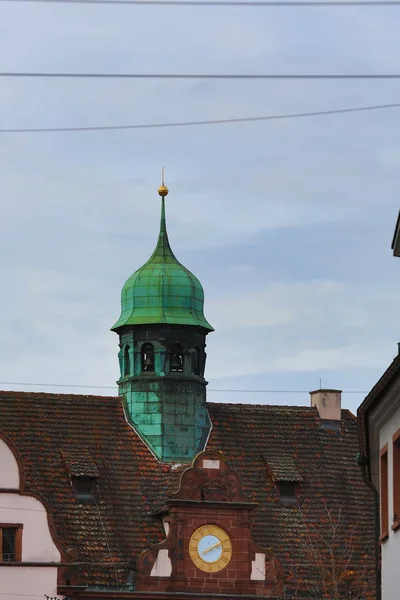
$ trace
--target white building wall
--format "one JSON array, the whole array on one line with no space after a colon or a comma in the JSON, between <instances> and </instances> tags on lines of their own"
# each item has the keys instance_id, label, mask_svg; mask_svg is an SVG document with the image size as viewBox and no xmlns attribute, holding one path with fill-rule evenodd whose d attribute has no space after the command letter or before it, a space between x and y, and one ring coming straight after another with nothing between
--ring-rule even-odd
<instances>
[{"instance_id":1,"label":"white building wall","mask_svg":"<svg viewBox=\"0 0 400 600\"><path fill-rule=\"evenodd\" d=\"M52 539L49 529L46 510L43 504L39 500L34 497L16 494L4 493L2 494L0 489L0 522L8 524L17 524L19 523L23 525L22 539L22 562L60 562L61 558L59 552Z\"/></svg>"},{"instance_id":2,"label":"white building wall","mask_svg":"<svg viewBox=\"0 0 400 600\"><path fill-rule=\"evenodd\" d=\"M379 434L379 446L381 450L387 443L388 449L388 503L389 525L389 538L382 543L382 600L399 600L400 596L398 576L400 561L400 529L394 532L391 528L393 521L394 514L393 499L393 444L392 440L393 436L400 428L400 408L398 408L381 428Z\"/></svg>"},{"instance_id":3,"label":"white building wall","mask_svg":"<svg viewBox=\"0 0 400 600\"><path fill-rule=\"evenodd\" d=\"M0 567L0 598L7 600L38 600L39 598L45 600L44 593L51 597L61 598L61 596L57 596L57 589L56 574L57 570L53 567L22 567Z\"/></svg>"},{"instance_id":4,"label":"white building wall","mask_svg":"<svg viewBox=\"0 0 400 600\"><path fill-rule=\"evenodd\" d=\"M20 485L20 478L18 465L13 453L6 443L0 438L0 488L7 489L19 489Z\"/></svg>"},{"instance_id":5,"label":"white building wall","mask_svg":"<svg viewBox=\"0 0 400 600\"><path fill-rule=\"evenodd\" d=\"M57 596L57 565L61 560L60 552L53 541L48 524L46 507L34 496L22 495L17 492L19 488L20 476L17 462L12 451L4 441L0 438L0 524L22 524L22 561L21 566L8 566L4 563L0 563L0 598L6 600L34 600L45 595L52 597ZM54 563L54 566L22 566L26 563ZM2 492L2 489L16 489L15 493Z\"/></svg>"}]
</instances>

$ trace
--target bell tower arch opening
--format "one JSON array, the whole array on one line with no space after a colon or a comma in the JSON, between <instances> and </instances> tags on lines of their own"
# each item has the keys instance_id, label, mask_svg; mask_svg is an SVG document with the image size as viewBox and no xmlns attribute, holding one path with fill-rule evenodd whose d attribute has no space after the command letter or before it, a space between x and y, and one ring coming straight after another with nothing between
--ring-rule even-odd
<instances>
[{"instance_id":1,"label":"bell tower arch opening","mask_svg":"<svg viewBox=\"0 0 400 600\"><path fill-rule=\"evenodd\" d=\"M154 347L152 343L143 343L141 350L141 371L147 373L154 372Z\"/></svg>"}]
</instances>

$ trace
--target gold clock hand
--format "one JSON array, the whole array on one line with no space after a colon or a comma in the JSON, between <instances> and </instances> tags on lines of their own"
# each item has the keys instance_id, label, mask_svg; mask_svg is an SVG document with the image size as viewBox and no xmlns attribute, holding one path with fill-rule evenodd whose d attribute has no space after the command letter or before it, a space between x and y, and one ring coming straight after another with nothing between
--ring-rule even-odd
<instances>
[{"instance_id":1,"label":"gold clock hand","mask_svg":"<svg viewBox=\"0 0 400 600\"><path fill-rule=\"evenodd\" d=\"M205 554L214 549L218 547L222 544L222 541L219 541L219 542L208 548L204 550L202 554L204 555Z\"/></svg>"}]
</instances>

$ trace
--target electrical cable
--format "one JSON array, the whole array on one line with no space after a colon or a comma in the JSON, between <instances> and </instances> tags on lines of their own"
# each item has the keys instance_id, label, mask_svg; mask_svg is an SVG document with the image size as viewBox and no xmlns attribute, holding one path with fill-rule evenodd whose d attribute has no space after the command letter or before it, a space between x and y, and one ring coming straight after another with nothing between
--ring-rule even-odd
<instances>
[{"instance_id":1,"label":"electrical cable","mask_svg":"<svg viewBox=\"0 0 400 600\"><path fill-rule=\"evenodd\" d=\"M121 130L178 127L240 123L273 120L279 120L341 114L347 113L387 109L400 107L400 103L394 103L390 104L374 105L360 107L346 108L321 111L315 111L300 113L292 113L264 116L221 119L198 121L141 124L106 126L58 127L32 128L16 128L0 129L0 133L16 134L25 133L76 132L104 131Z\"/></svg>"},{"instance_id":2,"label":"electrical cable","mask_svg":"<svg viewBox=\"0 0 400 600\"><path fill-rule=\"evenodd\" d=\"M41 598L41 600L43 600L44 596L42 594L41 596L29 594L13 593L9 593L11 592L4 593L0 592L0 596L4 596L8 598L11 597L25 597L30 599L35 598Z\"/></svg>"},{"instance_id":3,"label":"electrical cable","mask_svg":"<svg viewBox=\"0 0 400 600\"><path fill-rule=\"evenodd\" d=\"M32 78L55 79L59 78L64 79L152 79L213 80L391 80L400 79L400 73L378 73L362 74L358 73L340 74L233 74L221 73L217 74L185 73L103 73L49 72L0 72L0 77L5 78Z\"/></svg>"},{"instance_id":4,"label":"electrical cable","mask_svg":"<svg viewBox=\"0 0 400 600\"><path fill-rule=\"evenodd\" d=\"M93 4L116 5L120 6L124 5L159 6L199 6L204 7L208 6L215 7L227 6L232 7L314 7L318 8L325 7L353 7L357 6L364 7L391 7L400 6L400 0L373 0L369 1L363 0L329 0L320 2L313 0L305 0L293 1L289 0L275 1L256 1L226 0L228 1L218 0L0 0L0 2L5 2L17 4L21 3L60 4Z\"/></svg>"},{"instance_id":5,"label":"electrical cable","mask_svg":"<svg viewBox=\"0 0 400 600\"><path fill-rule=\"evenodd\" d=\"M15 386L19 385L24 386L49 387L83 388L98 389L112 389L116 390L118 386L111 386L107 385L103 386L97 385L64 384L43 383L21 382L16 382L0 381L0 385L11 385ZM287 390L265 389L212 389L208 389L209 392L221 392L264 393L297 393L305 394L309 393L309 390ZM367 394L367 391L357 390L346 390L341 393L354 394Z\"/></svg>"}]
</instances>

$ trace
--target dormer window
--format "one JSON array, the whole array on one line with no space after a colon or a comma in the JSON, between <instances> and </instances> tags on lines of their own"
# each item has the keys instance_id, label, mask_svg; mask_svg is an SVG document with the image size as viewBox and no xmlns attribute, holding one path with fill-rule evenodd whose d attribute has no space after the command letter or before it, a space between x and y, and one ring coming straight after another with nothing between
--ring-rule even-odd
<instances>
[{"instance_id":1,"label":"dormer window","mask_svg":"<svg viewBox=\"0 0 400 600\"><path fill-rule=\"evenodd\" d=\"M75 497L78 501L87 502L96 502L96 478L88 476L72 476L72 487L73 493Z\"/></svg>"},{"instance_id":2,"label":"dormer window","mask_svg":"<svg viewBox=\"0 0 400 600\"><path fill-rule=\"evenodd\" d=\"M277 491L279 499L282 504L297 504L297 482L281 481L277 483Z\"/></svg>"},{"instance_id":3,"label":"dormer window","mask_svg":"<svg viewBox=\"0 0 400 600\"><path fill-rule=\"evenodd\" d=\"M178 344L172 344L170 348L170 372L183 372L183 351L182 347Z\"/></svg>"},{"instance_id":4,"label":"dormer window","mask_svg":"<svg viewBox=\"0 0 400 600\"><path fill-rule=\"evenodd\" d=\"M149 343L144 343L141 349L141 372L154 372L154 348L153 344Z\"/></svg>"},{"instance_id":5,"label":"dormer window","mask_svg":"<svg viewBox=\"0 0 400 600\"><path fill-rule=\"evenodd\" d=\"M70 478L72 487L72 492L76 500L80 502L96 502L97 480L101 475L90 453L86 447L85 449L83 439L80 447L68 447L60 449L60 453Z\"/></svg>"},{"instance_id":6,"label":"dormer window","mask_svg":"<svg viewBox=\"0 0 400 600\"><path fill-rule=\"evenodd\" d=\"M299 484L304 480L298 470L293 456L270 452L269 457L265 456L265 460L267 469L267 476L271 479L276 491L276 497L282 505L297 505L298 501L298 496Z\"/></svg>"}]
</instances>

